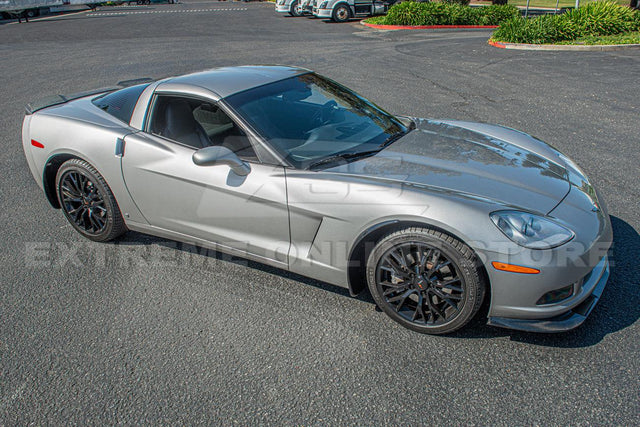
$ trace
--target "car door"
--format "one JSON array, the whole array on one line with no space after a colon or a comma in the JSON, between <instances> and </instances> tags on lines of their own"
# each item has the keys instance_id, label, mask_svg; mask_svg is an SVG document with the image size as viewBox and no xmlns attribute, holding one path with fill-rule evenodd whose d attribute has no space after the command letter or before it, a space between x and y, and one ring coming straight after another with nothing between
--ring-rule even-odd
<instances>
[{"instance_id":1,"label":"car door","mask_svg":"<svg viewBox=\"0 0 640 427\"><path fill-rule=\"evenodd\" d=\"M145 131L127 135L122 160L122 171L126 185L134 201L150 225L168 231L198 238L230 248L286 267L290 241L285 176L282 166L262 163L256 155L255 142L212 101L166 95L155 97L152 102L151 113ZM195 151L207 144L227 146L251 167L251 171L245 176L238 175L225 165L199 166L194 163L192 157Z\"/></svg>"}]
</instances>

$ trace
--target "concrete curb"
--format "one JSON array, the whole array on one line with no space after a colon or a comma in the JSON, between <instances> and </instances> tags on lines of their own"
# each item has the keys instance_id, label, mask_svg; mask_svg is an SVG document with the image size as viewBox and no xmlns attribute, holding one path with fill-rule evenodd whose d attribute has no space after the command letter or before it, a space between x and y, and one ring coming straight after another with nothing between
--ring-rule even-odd
<instances>
[{"instance_id":1,"label":"concrete curb","mask_svg":"<svg viewBox=\"0 0 640 427\"><path fill-rule=\"evenodd\" d=\"M501 42L490 40L489 39L488 44L495 47L503 49L528 50L557 51L612 51L630 49L640 49L640 44L601 45L556 45L512 43Z\"/></svg>"},{"instance_id":2,"label":"concrete curb","mask_svg":"<svg viewBox=\"0 0 640 427\"><path fill-rule=\"evenodd\" d=\"M499 26L489 26L467 25L438 25L416 26L389 25L371 24L364 21L360 21L361 24L368 27L376 29L385 30L412 30L435 29L494 29Z\"/></svg>"}]
</instances>

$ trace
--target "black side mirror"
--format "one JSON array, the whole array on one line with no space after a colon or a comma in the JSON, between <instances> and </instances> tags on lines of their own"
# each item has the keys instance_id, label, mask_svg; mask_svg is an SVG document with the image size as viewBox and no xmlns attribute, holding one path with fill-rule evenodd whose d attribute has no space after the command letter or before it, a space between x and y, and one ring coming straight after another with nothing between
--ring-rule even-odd
<instances>
[{"instance_id":1,"label":"black side mirror","mask_svg":"<svg viewBox=\"0 0 640 427\"><path fill-rule=\"evenodd\" d=\"M225 165L229 166L234 173L241 176L245 176L249 174L251 170L250 166L241 160L237 155L227 148L222 146L213 146L200 149L195 152L192 157L194 164L201 166L206 166Z\"/></svg>"}]
</instances>

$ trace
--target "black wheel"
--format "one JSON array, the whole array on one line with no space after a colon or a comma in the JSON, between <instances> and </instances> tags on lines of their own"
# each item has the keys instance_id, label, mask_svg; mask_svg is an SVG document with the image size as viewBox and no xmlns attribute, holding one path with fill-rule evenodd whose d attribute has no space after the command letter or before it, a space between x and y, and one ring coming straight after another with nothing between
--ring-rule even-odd
<instances>
[{"instance_id":1,"label":"black wheel","mask_svg":"<svg viewBox=\"0 0 640 427\"><path fill-rule=\"evenodd\" d=\"M332 20L339 23L347 22L351 17L351 12L349 6L345 4L338 4L334 9L332 13Z\"/></svg>"},{"instance_id":2,"label":"black wheel","mask_svg":"<svg viewBox=\"0 0 640 427\"><path fill-rule=\"evenodd\" d=\"M294 0L291 5L290 8L290 15L294 17L299 17L302 15L298 7L299 3L299 1L298 0Z\"/></svg>"},{"instance_id":3,"label":"black wheel","mask_svg":"<svg viewBox=\"0 0 640 427\"><path fill-rule=\"evenodd\" d=\"M58 171L56 178L56 188L59 202L66 218L79 233L88 238L95 241L110 241L127 231L124 221L116 201L109 187L104 179L95 168L85 161L77 159L72 159L65 162Z\"/></svg>"},{"instance_id":4,"label":"black wheel","mask_svg":"<svg viewBox=\"0 0 640 427\"><path fill-rule=\"evenodd\" d=\"M444 334L452 332L464 326L474 317L480 308L483 300L486 286L479 266L479 262L471 249L460 241L445 233L429 228L414 227L399 230L389 234L381 239L368 257L367 266L367 280L369 289L377 305L394 320L406 327L418 332L432 334Z\"/></svg>"}]
</instances>

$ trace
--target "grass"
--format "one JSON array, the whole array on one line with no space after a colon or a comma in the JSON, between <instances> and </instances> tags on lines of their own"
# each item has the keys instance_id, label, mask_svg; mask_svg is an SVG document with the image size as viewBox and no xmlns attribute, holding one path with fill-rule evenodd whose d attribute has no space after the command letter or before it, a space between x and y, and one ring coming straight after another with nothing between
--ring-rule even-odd
<instances>
[{"instance_id":1,"label":"grass","mask_svg":"<svg viewBox=\"0 0 640 427\"><path fill-rule=\"evenodd\" d=\"M386 21L386 16L373 16L375 17L371 17L365 20L368 23L378 25L385 25Z\"/></svg>"},{"instance_id":2,"label":"grass","mask_svg":"<svg viewBox=\"0 0 640 427\"><path fill-rule=\"evenodd\" d=\"M627 32L619 34L604 36L587 36L581 37L573 41L565 41L559 42L556 44L569 45L609 45L632 44L640 44L640 32Z\"/></svg>"}]
</instances>

